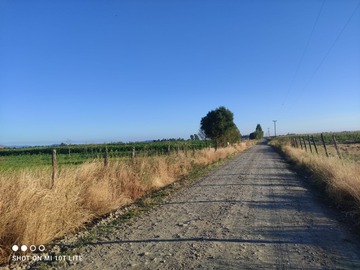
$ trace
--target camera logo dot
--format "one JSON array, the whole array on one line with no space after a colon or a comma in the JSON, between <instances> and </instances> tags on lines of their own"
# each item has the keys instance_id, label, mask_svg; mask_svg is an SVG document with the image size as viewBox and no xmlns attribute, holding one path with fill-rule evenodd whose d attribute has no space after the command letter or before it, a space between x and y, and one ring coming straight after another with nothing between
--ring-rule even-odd
<instances>
[{"instance_id":1,"label":"camera logo dot","mask_svg":"<svg viewBox=\"0 0 360 270\"><path fill-rule=\"evenodd\" d=\"M34 245L30 245L29 248L30 251L32 252L36 252L36 250L41 251L39 252L44 252L46 248L45 247L44 245L40 245L38 246ZM19 249L24 252L28 250L28 247L25 245L21 245L20 249L18 245L13 245L12 248L13 251L15 252L19 251Z\"/></svg>"}]
</instances>

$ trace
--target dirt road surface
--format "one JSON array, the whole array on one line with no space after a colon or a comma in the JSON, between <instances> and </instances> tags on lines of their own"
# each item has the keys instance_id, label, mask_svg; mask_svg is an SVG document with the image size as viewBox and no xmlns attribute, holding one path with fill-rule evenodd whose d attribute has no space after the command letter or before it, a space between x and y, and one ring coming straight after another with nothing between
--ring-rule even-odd
<instances>
[{"instance_id":1,"label":"dirt road surface","mask_svg":"<svg viewBox=\"0 0 360 270\"><path fill-rule=\"evenodd\" d=\"M351 233L347 226L338 221L333 211L310 190L301 178L287 168L286 162L269 146L263 144L256 146L217 169L202 179L172 195L161 205L119 227L116 233L109 235L106 241L98 241L81 249L82 262L69 267L73 269L360 269L360 246L357 237Z\"/></svg>"}]
</instances>

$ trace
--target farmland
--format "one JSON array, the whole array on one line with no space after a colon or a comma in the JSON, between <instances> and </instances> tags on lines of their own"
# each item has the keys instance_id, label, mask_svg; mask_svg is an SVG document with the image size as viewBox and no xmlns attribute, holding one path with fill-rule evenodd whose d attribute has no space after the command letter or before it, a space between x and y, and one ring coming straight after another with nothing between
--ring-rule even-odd
<instances>
[{"instance_id":1,"label":"farmland","mask_svg":"<svg viewBox=\"0 0 360 270\"><path fill-rule=\"evenodd\" d=\"M22 148L6 148L0 149L0 171L17 170L17 169L41 167L51 166L51 158L52 150L55 149L57 153L58 166L80 165L87 161L97 160L103 158L106 147L108 151L110 159L119 159L131 157L134 149L137 156L157 156L167 154L170 152L199 150L208 147L212 147L213 143L210 141L165 141L167 142L127 143L95 144L81 145L71 145Z\"/></svg>"}]
</instances>

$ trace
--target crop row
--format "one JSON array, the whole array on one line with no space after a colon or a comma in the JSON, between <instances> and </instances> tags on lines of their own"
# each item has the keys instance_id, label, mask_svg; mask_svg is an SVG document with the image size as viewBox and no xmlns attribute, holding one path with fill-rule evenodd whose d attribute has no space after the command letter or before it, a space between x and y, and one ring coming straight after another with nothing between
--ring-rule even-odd
<instances>
[{"instance_id":1,"label":"crop row","mask_svg":"<svg viewBox=\"0 0 360 270\"><path fill-rule=\"evenodd\" d=\"M214 145L211 141L176 141L174 142L159 142L137 143L120 143L118 144L76 145L50 146L46 147L14 148L8 148L0 149L0 156L23 155L29 155L50 154L54 148L58 154L66 154L70 153L74 154L95 155L102 153L104 154L106 147L111 154L118 156L125 156L133 151L134 147L136 152L149 153L147 154L158 153L166 153L170 151L193 149L197 150Z\"/></svg>"}]
</instances>

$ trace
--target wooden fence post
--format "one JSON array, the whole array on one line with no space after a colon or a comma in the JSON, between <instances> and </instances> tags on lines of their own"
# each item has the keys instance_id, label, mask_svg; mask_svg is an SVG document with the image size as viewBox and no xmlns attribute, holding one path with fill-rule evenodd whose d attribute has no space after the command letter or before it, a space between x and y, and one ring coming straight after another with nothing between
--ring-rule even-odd
<instances>
[{"instance_id":1,"label":"wooden fence post","mask_svg":"<svg viewBox=\"0 0 360 270\"><path fill-rule=\"evenodd\" d=\"M132 150L132 158L134 159L136 154L135 149L135 147L133 147Z\"/></svg>"},{"instance_id":2,"label":"wooden fence post","mask_svg":"<svg viewBox=\"0 0 360 270\"><path fill-rule=\"evenodd\" d=\"M305 139L306 138L302 137L304 145L304 147L307 153L307 148L306 144Z\"/></svg>"},{"instance_id":3,"label":"wooden fence post","mask_svg":"<svg viewBox=\"0 0 360 270\"><path fill-rule=\"evenodd\" d=\"M302 151L303 148L301 138L300 136L299 140L301 148Z\"/></svg>"},{"instance_id":4,"label":"wooden fence post","mask_svg":"<svg viewBox=\"0 0 360 270\"><path fill-rule=\"evenodd\" d=\"M332 136L334 144L335 147L338 155L340 159L342 159L341 155L340 150L338 147L336 139L334 133Z\"/></svg>"},{"instance_id":5,"label":"wooden fence post","mask_svg":"<svg viewBox=\"0 0 360 270\"><path fill-rule=\"evenodd\" d=\"M106 146L104 156L104 167L107 167L108 165L108 150Z\"/></svg>"},{"instance_id":6,"label":"wooden fence post","mask_svg":"<svg viewBox=\"0 0 360 270\"><path fill-rule=\"evenodd\" d=\"M325 141L323 135L323 133L321 133L321 137L324 149L327 157L329 157L329 156L326 146Z\"/></svg>"},{"instance_id":7,"label":"wooden fence post","mask_svg":"<svg viewBox=\"0 0 360 270\"><path fill-rule=\"evenodd\" d=\"M312 152L311 142L310 139L310 135L308 135L308 142L310 150L311 154Z\"/></svg>"},{"instance_id":8,"label":"wooden fence post","mask_svg":"<svg viewBox=\"0 0 360 270\"><path fill-rule=\"evenodd\" d=\"M52 179L51 188L53 187L56 177L57 160L56 155L56 151L57 150L53 149L52 154Z\"/></svg>"},{"instance_id":9,"label":"wooden fence post","mask_svg":"<svg viewBox=\"0 0 360 270\"><path fill-rule=\"evenodd\" d=\"M318 156L318 150L314 139L313 135L311 136L314 147L317 154Z\"/></svg>"}]
</instances>

